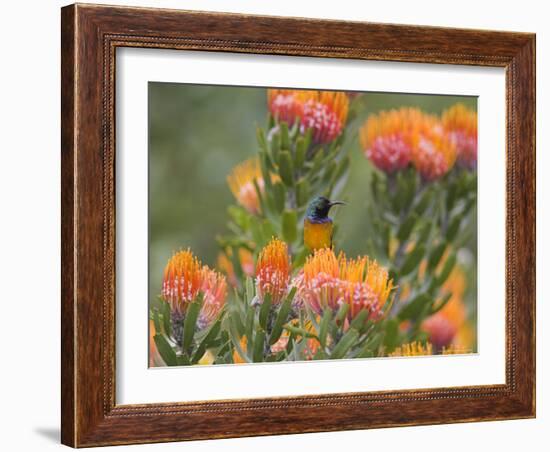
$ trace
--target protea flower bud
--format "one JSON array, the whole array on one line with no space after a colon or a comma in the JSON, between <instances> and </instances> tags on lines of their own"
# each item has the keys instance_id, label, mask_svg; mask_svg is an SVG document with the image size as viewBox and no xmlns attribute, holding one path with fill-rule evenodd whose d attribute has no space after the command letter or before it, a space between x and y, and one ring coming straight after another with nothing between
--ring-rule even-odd
<instances>
[{"instance_id":1,"label":"protea flower bud","mask_svg":"<svg viewBox=\"0 0 550 452\"><path fill-rule=\"evenodd\" d=\"M247 210L250 214L259 214L261 210L260 203L254 182L255 180L261 194L263 192L265 184L262 175L259 160L256 158L252 158L241 163L233 168L232 172L228 175L227 180L229 186L237 202Z\"/></svg>"}]
</instances>

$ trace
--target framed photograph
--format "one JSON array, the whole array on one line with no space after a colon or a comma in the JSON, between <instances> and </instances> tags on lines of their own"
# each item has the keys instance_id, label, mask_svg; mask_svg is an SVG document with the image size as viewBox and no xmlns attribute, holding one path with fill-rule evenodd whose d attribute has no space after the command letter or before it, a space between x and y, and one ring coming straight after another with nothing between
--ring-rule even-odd
<instances>
[{"instance_id":1,"label":"framed photograph","mask_svg":"<svg viewBox=\"0 0 550 452\"><path fill-rule=\"evenodd\" d=\"M533 34L75 4L62 8L62 443L80 447L535 417L535 38Z\"/></svg>"}]
</instances>

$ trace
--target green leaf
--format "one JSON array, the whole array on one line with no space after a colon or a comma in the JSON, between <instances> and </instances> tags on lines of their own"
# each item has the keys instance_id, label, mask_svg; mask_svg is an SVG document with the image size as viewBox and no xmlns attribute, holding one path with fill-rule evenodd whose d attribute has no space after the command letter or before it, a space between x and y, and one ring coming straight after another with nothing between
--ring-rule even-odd
<instances>
[{"instance_id":1,"label":"green leaf","mask_svg":"<svg viewBox=\"0 0 550 452\"><path fill-rule=\"evenodd\" d=\"M302 328L293 326L291 325L286 325L285 324L284 329L294 334L295 335L301 336L307 338L313 338L318 339L318 337L313 333Z\"/></svg>"},{"instance_id":2,"label":"green leaf","mask_svg":"<svg viewBox=\"0 0 550 452\"><path fill-rule=\"evenodd\" d=\"M369 311L365 309L363 309L354 317L350 324L350 328L355 328L358 332L362 332L361 331L365 325L369 315Z\"/></svg>"},{"instance_id":3,"label":"green leaf","mask_svg":"<svg viewBox=\"0 0 550 452\"><path fill-rule=\"evenodd\" d=\"M203 299L201 294L197 299L189 305L185 316L184 323L183 339L182 344L182 348L186 353L190 352L192 348L196 325L197 320L201 309Z\"/></svg>"},{"instance_id":4,"label":"green leaf","mask_svg":"<svg viewBox=\"0 0 550 452\"><path fill-rule=\"evenodd\" d=\"M164 334L168 337L170 337L172 333L171 320L171 311L169 303L165 302L164 304L163 302L163 320Z\"/></svg>"},{"instance_id":5,"label":"green leaf","mask_svg":"<svg viewBox=\"0 0 550 452\"><path fill-rule=\"evenodd\" d=\"M456 236L459 230L462 218L459 214L451 222L448 227L446 234L446 239L448 242L452 242Z\"/></svg>"},{"instance_id":6,"label":"green leaf","mask_svg":"<svg viewBox=\"0 0 550 452\"><path fill-rule=\"evenodd\" d=\"M349 304L345 303L343 303L340 307L335 317L335 320L339 323L341 323L345 318L349 310Z\"/></svg>"},{"instance_id":7,"label":"green leaf","mask_svg":"<svg viewBox=\"0 0 550 452\"><path fill-rule=\"evenodd\" d=\"M279 174L282 180L287 186L292 187L294 184L294 172L293 165L290 153L287 149L280 152L278 161L279 167Z\"/></svg>"},{"instance_id":8,"label":"green leaf","mask_svg":"<svg viewBox=\"0 0 550 452\"><path fill-rule=\"evenodd\" d=\"M430 272L437 267L445 250L447 246L446 242L441 242L433 248L430 254L428 261L428 271Z\"/></svg>"},{"instance_id":9,"label":"green leaf","mask_svg":"<svg viewBox=\"0 0 550 452\"><path fill-rule=\"evenodd\" d=\"M392 352L397 344L398 334L398 323L396 319L392 319L387 321L385 330L384 343L387 352Z\"/></svg>"},{"instance_id":10,"label":"green leaf","mask_svg":"<svg viewBox=\"0 0 550 452\"><path fill-rule=\"evenodd\" d=\"M280 213L284 210L285 204L286 190L284 186L281 182L275 182L272 187L272 193L274 204L275 209Z\"/></svg>"},{"instance_id":11,"label":"green leaf","mask_svg":"<svg viewBox=\"0 0 550 452\"><path fill-rule=\"evenodd\" d=\"M283 330L283 326L286 322L290 313L292 305L293 296L291 297L287 297L281 306L279 310L275 319L269 340L270 345L272 345L278 341L281 335Z\"/></svg>"},{"instance_id":12,"label":"green leaf","mask_svg":"<svg viewBox=\"0 0 550 452\"><path fill-rule=\"evenodd\" d=\"M432 190L427 189L420 198L420 199L416 205L415 209L414 209L416 214L420 216L424 213L427 208L432 200L433 194Z\"/></svg>"},{"instance_id":13,"label":"green leaf","mask_svg":"<svg viewBox=\"0 0 550 452\"><path fill-rule=\"evenodd\" d=\"M306 156L306 150L305 141L303 137L299 137L296 141L295 151L294 164L296 170L301 170L304 164Z\"/></svg>"},{"instance_id":14,"label":"green leaf","mask_svg":"<svg viewBox=\"0 0 550 452\"><path fill-rule=\"evenodd\" d=\"M159 316L158 311L159 310L155 309L153 310L152 310L154 325L156 334L159 334L161 331Z\"/></svg>"},{"instance_id":15,"label":"green leaf","mask_svg":"<svg viewBox=\"0 0 550 452\"><path fill-rule=\"evenodd\" d=\"M250 304L255 294L254 286L254 282L252 278L247 276L246 281L246 293L247 303Z\"/></svg>"},{"instance_id":16,"label":"green leaf","mask_svg":"<svg viewBox=\"0 0 550 452\"><path fill-rule=\"evenodd\" d=\"M417 268L417 267L424 256L425 252L425 246L419 243L406 257L404 262L400 270L400 276L402 277L407 275Z\"/></svg>"},{"instance_id":17,"label":"green leaf","mask_svg":"<svg viewBox=\"0 0 550 452\"><path fill-rule=\"evenodd\" d=\"M272 157L274 161L278 161L280 149L280 138L278 134L274 133L271 137L271 151Z\"/></svg>"},{"instance_id":18,"label":"green leaf","mask_svg":"<svg viewBox=\"0 0 550 452\"><path fill-rule=\"evenodd\" d=\"M219 319L211 326L206 335L200 343L192 358L192 363L197 363L201 359L205 352L207 348L209 348L210 344L216 339L221 328L221 319Z\"/></svg>"},{"instance_id":19,"label":"green leaf","mask_svg":"<svg viewBox=\"0 0 550 452\"><path fill-rule=\"evenodd\" d=\"M414 319L418 319L427 306L431 305L433 299L428 295L424 293L421 293L414 298L402 308L397 317L402 320Z\"/></svg>"},{"instance_id":20,"label":"green leaf","mask_svg":"<svg viewBox=\"0 0 550 452\"><path fill-rule=\"evenodd\" d=\"M412 214L402 223L398 231L397 235L398 239L402 242L406 241L409 237L417 221L418 217L414 214Z\"/></svg>"},{"instance_id":21,"label":"green leaf","mask_svg":"<svg viewBox=\"0 0 550 452\"><path fill-rule=\"evenodd\" d=\"M298 207L304 206L309 200L310 196L310 188L308 180L306 178L302 178L296 185L296 200Z\"/></svg>"},{"instance_id":22,"label":"green leaf","mask_svg":"<svg viewBox=\"0 0 550 452\"><path fill-rule=\"evenodd\" d=\"M439 311L448 303L451 298L453 294L452 292L448 292L437 305L432 306L431 315L435 314Z\"/></svg>"},{"instance_id":23,"label":"green leaf","mask_svg":"<svg viewBox=\"0 0 550 452\"><path fill-rule=\"evenodd\" d=\"M285 122L281 122L280 125L281 146L282 149L290 149L290 144L289 131L288 124Z\"/></svg>"},{"instance_id":24,"label":"green leaf","mask_svg":"<svg viewBox=\"0 0 550 452\"><path fill-rule=\"evenodd\" d=\"M330 310L326 309L323 314L323 316L320 323L319 330L319 340L321 345L324 350L326 346L327 337L329 322L330 322L332 318L332 314Z\"/></svg>"},{"instance_id":25,"label":"green leaf","mask_svg":"<svg viewBox=\"0 0 550 452\"><path fill-rule=\"evenodd\" d=\"M296 211L292 210L293 211L287 210L282 213L282 231L284 240L289 243L293 243L297 238L297 215Z\"/></svg>"},{"instance_id":26,"label":"green leaf","mask_svg":"<svg viewBox=\"0 0 550 452\"><path fill-rule=\"evenodd\" d=\"M272 304L272 299L271 294L267 293L266 293L263 298L262 304L261 304L260 308L259 319L259 323L260 325L264 330L267 329L267 325L269 314Z\"/></svg>"},{"instance_id":27,"label":"green leaf","mask_svg":"<svg viewBox=\"0 0 550 452\"><path fill-rule=\"evenodd\" d=\"M169 366L173 366L178 365L175 351L173 349L165 338L165 337L160 334L157 334L153 337L158 351L165 363Z\"/></svg>"},{"instance_id":28,"label":"green leaf","mask_svg":"<svg viewBox=\"0 0 550 452\"><path fill-rule=\"evenodd\" d=\"M261 127L257 127L256 130L256 136L258 144L263 151L267 152L268 150L267 142L264 131Z\"/></svg>"},{"instance_id":29,"label":"green leaf","mask_svg":"<svg viewBox=\"0 0 550 452\"><path fill-rule=\"evenodd\" d=\"M330 354L330 359L338 359L343 358L350 349L356 342L359 336L359 331L350 328L344 335L337 344L332 351L331 356Z\"/></svg>"},{"instance_id":30,"label":"green leaf","mask_svg":"<svg viewBox=\"0 0 550 452\"><path fill-rule=\"evenodd\" d=\"M253 362L261 362L263 361L265 342L265 334L266 334L264 330L259 330L256 334L254 341Z\"/></svg>"},{"instance_id":31,"label":"green leaf","mask_svg":"<svg viewBox=\"0 0 550 452\"><path fill-rule=\"evenodd\" d=\"M454 267L456 263L456 254L452 253L447 259L445 263L443 268L437 277L437 282L438 286L441 286L447 279Z\"/></svg>"},{"instance_id":32,"label":"green leaf","mask_svg":"<svg viewBox=\"0 0 550 452\"><path fill-rule=\"evenodd\" d=\"M250 363L251 361L247 354L242 348L240 342L240 337L234 329L235 328L231 325L230 324L229 332L231 340L235 349L239 355L245 362Z\"/></svg>"}]
</instances>

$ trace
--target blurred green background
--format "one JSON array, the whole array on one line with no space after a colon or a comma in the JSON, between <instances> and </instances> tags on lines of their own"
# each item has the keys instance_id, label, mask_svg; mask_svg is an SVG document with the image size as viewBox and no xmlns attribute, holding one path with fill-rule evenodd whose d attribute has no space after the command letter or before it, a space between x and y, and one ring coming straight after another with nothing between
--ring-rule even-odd
<instances>
[{"instance_id":1,"label":"blurred green background","mask_svg":"<svg viewBox=\"0 0 550 452\"><path fill-rule=\"evenodd\" d=\"M257 153L255 125L265 127L268 115L265 88L208 86L150 82L149 88L149 298L154 301L160 292L163 268L173 252L188 247L206 264L214 267L219 250L215 238L224 233L227 220L226 208L234 201L225 179L234 166ZM368 232L365 227L367 189L372 168L359 147L357 131L369 114L382 110L407 106L418 107L427 112L438 114L459 101L475 110L478 100L474 97L374 93L365 93L354 102L359 103L358 116L350 125L344 146L348 147L352 162L349 180L340 197L348 203L347 207L336 209L332 212L338 226L335 241L338 247L353 256L364 252ZM467 272L469 301L475 300L477 267L474 257L477 253L476 233L477 226L475 212L472 216L471 226L473 239L468 245L472 253L463 257Z\"/></svg>"}]
</instances>

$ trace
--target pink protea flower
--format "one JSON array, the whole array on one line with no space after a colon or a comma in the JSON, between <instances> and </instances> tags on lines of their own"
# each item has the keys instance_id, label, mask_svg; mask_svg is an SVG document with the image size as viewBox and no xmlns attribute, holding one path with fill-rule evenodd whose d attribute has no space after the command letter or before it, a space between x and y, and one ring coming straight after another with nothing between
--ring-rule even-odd
<instances>
[{"instance_id":1,"label":"pink protea flower","mask_svg":"<svg viewBox=\"0 0 550 452\"><path fill-rule=\"evenodd\" d=\"M287 244L274 237L261 251L258 258L256 266L256 289L258 300L261 304L267 294L271 294L271 301L273 305L280 304L288 292L291 268Z\"/></svg>"},{"instance_id":2,"label":"pink protea flower","mask_svg":"<svg viewBox=\"0 0 550 452\"><path fill-rule=\"evenodd\" d=\"M456 157L456 147L435 116L424 114L421 110L414 108L402 108L397 110L383 111L376 115L370 116L360 131L360 142L366 156L377 168L389 174L395 173L412 163L425 181L431 181L440 177L452 168Z\"/></svg>"},{"instance_id":3,"label":"pink protea flower","mask_svg":"<svg viewBox=\"0 0 550 452\"><path fill-rule=\"evenodd\" d=\"M201 286L201 291L204 297L198 320L198 327L203 328L212 323L218 316L220 312L224 307L227 293L227 283L225 277L219 273L205 266L201 270L201 277L202 281Z\"/></svg>"},{"instance_id":4,"label":"pink protea flower","mask_svg":"<svg viewBox=\"0 0 550 452\"><path fill-rule=\"evenodd\" d=\"M477 154L478 150L477 133L477 112L468 109L462 104L457 104L442 113L442 124L444 129L456 146L458 158L457 158L459 165L469 169L475 169L477 166Z\"/></svg>"},{"instance_id":5,"label":"pink protea flower","mask_svg":"<svg viewBox=\"0 0 550 452\"><path fill-rule=\"evenodd\" d=\"M189 249L174 254L168 262L165 268L161 296L164 300L170 304L173 318L180 320L185 313L189 304L195 300L201 292L204 298L199 318L199 328L205 327L216 317L224 306L227 292L227 284L224 276L206 266L202 266L200 262Z\"/></svg>"},{"instance_id":6,"label":"pink protea flower","mask_svg":"<svg viewBox=\"0 0 550 452\"><path fill-rule=\"evenodd\" d=\"M360 143L366 157L379 169L390 174L405 168L410 162L413 147L415 143L415 135L424 115L420 110L412 108L402 108L397 110L383 111L376 115L371 115L360 130Z\"/></svg>"},{"instance_id":7,"label":"pink protea flower","mask_svg":"<svg viewBox=\"0 0 550 452\"><path fill-rule=\"evenodd\" d=\"M341 134L348 116L349 104L349 97L343 92L304 90L292 90L268 89L268 107L272 115L280 121L284 121L291 125L300 119L300 129L302 133L311 128L313 132L312 138L315 143L328 143L334 140Z\"/></svg>"},{"instance_id":8,"label":"pink protea flower","mask_svg":"<svg viewBox=\"0 0 550 452\"><path fill-rule=\"evenodd\" d=\"M437 118L429 115L424 115L423 121L420 124L413 137L414 141L411 157L413 164L424 180L428 181L432 181L441 177L451 170L455 162L457 154L455 144L451 138L445 131Z\"/></svg>"},{"instance_id":9,"label":"pink protea flower","mask_svg":"<svg viewBox=\"0 0 550 452\"><path fill-rule=\"evenodd\" d=\"M315 251L314 255L307 259L302 271L296 278L294 283L298 289L297 297L319 315L326 309L336 312L342 304L349 304L348 320L352 319L365 308L370 312L369 319L378 320L393 288L393 284L384 268L380 267L376 261L372 261L366 256L355 259L347 259L342 252L337 258L332 249L324 248Z\"/></svg>"}]
</instances>

